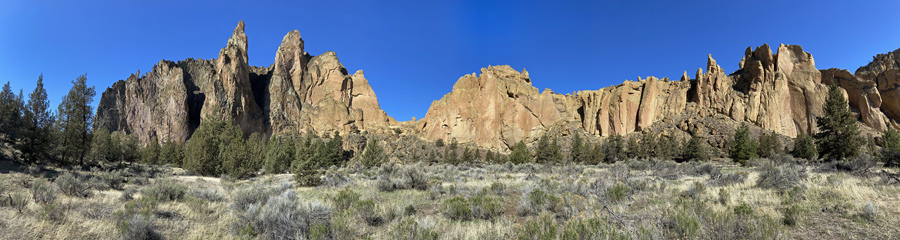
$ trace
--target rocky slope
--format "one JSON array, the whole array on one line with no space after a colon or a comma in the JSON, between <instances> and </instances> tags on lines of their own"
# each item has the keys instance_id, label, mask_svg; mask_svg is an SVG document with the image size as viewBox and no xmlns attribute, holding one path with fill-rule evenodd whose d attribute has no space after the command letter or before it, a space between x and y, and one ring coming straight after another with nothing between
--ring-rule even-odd
<instances>
[{"instance_id":1,"label":"rocky slope","mask_svg":"<svg viewBox=\"0 0 900 240\"><path fill-rule=\"evenodd\" d=\"M633 132L646 131L661 121L668 121L667 125L683 131L723 135L725 131L707 131L691 126L694 119L719 119L730 123L705 124L719 126L747 122L764 129L790 137L816 132L815 118L820 115L831 80L846 91L851 108L865 125L877 131L882 131L900 119L900 90L897 52L876 56L873 62L857 71L856 75L838 69L817 70L812 55L796 45L780 45L774 55L768 44L753 49L747 48L738 70L729 74L708 55L706 70L699 69L692 80L685 72L679 81L650 77L596 90L581 91L564 95L554 93L548 89L541 92L533 87L526 71L518 72L508 66L493 66L482 69L480 75L470 74L460 78L450 93L432 104L425 117L417 122L415 132L427 139L455 139L464 143L470 142L485 147L505 150L520 140L531 142L549 129L581 130L596 136L625 135ZM722 141L709 141L714 146L723 146Z\"/></svg>"},{"instance_id":2,"label":"rocky slope","mask_svg":"<svg viewBox=\"0 0 900 240\"><path fill-rule=\"evenodd\" d=\"M248 43L244 30L244 23L240 22L217 58L212 60L192 59L176 62L162 60L148 73L142 76L140 72L133 74L126 80L117 82L102 93L94 126L132 133L142 142L148 142L154 137L161 140L185 141L200 124L202 118L211 117L232 118L245 133L258 132L269 134L300 133L309 130L320 134L338 131L345 133L360 130L378 130L397 123L380 108L375 94L360 70L351 76L332 51L313 57L304 51L304 42L296 30L288 33L284 38L276 54L275 63L267 68L249 66L247 57Z\"/></svg>"}]
</instances>

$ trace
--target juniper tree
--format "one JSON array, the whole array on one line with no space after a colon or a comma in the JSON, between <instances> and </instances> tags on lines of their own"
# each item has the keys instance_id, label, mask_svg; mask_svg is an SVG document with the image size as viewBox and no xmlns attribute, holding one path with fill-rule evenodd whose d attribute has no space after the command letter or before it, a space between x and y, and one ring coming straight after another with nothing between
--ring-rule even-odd
<instances>
[{"instance_id":1,"label":"juniper tree","mask_svg":"<svg viewBox=\"0 0 900 240\"><path fill-rule=\"evenodd\" d=\"M88 87L86 83L86 75L81 75L72 82L72 87L62 101L58 108L59 116L58 120L61 131L60 141L62 150L62 159L73 163L77 161L78 164L83 165L85 157L88 151L90 142L90 134L93 116L93 108L91 104L96 93L93 87Z\"/></svg>"},{"instance_id":2,"label":"juniper tree","mask_svg":"<svg viewBox=\"0 0 900 240\"><path fill-rule=\"evenodd\" d=\"M581 163L585 162L586 153L585 149L586 149L585 145L579 133L575 133L573 137L573 141L570 148L570 154L572 161L577 163Z\"/></svg>"},{"instance_id":3,"label":"juniper tree","mask_svg":"<svg viewBox=\"0 0 900 240\"><path fill-rule=\"evenodd\" d=\"M14 94L8 81L3 87L2 92L0 92L0 117L0 136L4 140L10 143L14 143L19 138L18 134L22 126L22 108L24 107L22 103L22 95L21 90L18 96Z\"/></svg>"},{"instance_id":4,"label":"juniper tree","mask_svg":"<svg viewBox=\"0 0 900 240\"><path fill-rule=\"evenodd\" d=\"M709 155L708 150L701 138L694 134L688 141L685 145L683 153L683 159L687 161L704 161L709 159Z\"/></svg>"},{"instance_id":5,"label":"juniper tree","mask_svg":"<svg viewBox=\"0 0 900 240\"><path fill-rule=\"evenodd\" d=\"M618 135L614 135L614 136L607 138L606 142L604 143L602 148L603 150L604 160L609 163L613 163L617 161L624 160L626 156L624 145L622 137Z\"/></svg>"},{"instance_id":6,"label":"juniper tree","mask_svg":"<svg viewBox=\"0 0 900 240\"><path fill-rule=\"evenodd\" d=\"M815 160L817 155L817 151L812 136L805 134L800 134L794 141L794 148L792 152L791 152L794 157L799 158L810 160Z\"/></svg>"},{"instance_id":7,"label":"juniper tree","mask_svg":"<svg viewBox=\"0 0 900 240\"><path fill-rule=\"evenodd\" d=\"M509 161L515 164L522 164L527 162L532 159L531 153L522 139L517 144L515 144L509 157Z\"/></svg>"},{"instance_id":8,"label":"juniper tree","mask_svg":"<svg viewBox=\"0 0 900 240\"><path fill-rule=\"evenodd\" d=\"M731 143L731 148L729 154L731 158L742 165L746 164L747 160L753 159L758 157L757 152L757 143L751 140L749 134L749 128L746 123L742 123L742 124L736 131L733 139Z\"/></svg>"},{"instance_id":9,"label":"juniper tree","mask_svg":"<svg viewBox=\"0 0 900 240\"><path fill-rule=\"evenodd\" d=\"M883 140L883 146L881 154L881 158L885 165L891 167L900 166L900 134L894 129L889 127L887 131L884 133Z\"/></svg>"},{"instance_id":10,"label":"juniper tree","mask_svg":"<svg viewBox=\"0 0 900 240\"><path fill-rule=\"evenodd\" d=\"M848 104L840 88L833 84L830 87L823 109L823 115L816 118L819 132L815 134L815 138L818 152L820 157L826 161L832 161L848 159L857 155L860 151L862 140L859 134L859 130L856 124L857 120L853 116L849 109Z\"/></svg>"},{"instance_id":11,"label":"juniper tree","mask_svg":"<svg viewBox=\"0 0 900 240\"><path fill-rule=\"evenodd\" d=\"M769 133L763 133L759 136L757 152L758 156L761 157L768 158L776 155L781 153L783 149L781 142L776 133L773 132Z\"/></svg>"},{"instance_id":12,"label":"juniper tree","mask_svg":"<svg viewBox=\"0 0 900 240\"><path fill-rule=\"evenodd\" d=\"M365 147L365 150L361 156L360 161L362 165L369 168L379 166L383 163L385 158L384 154L384 150L378 142L374 139L369 139Z\"/></svg>"},{"instance_id":13,"label":"juniper tree","mask_svg":"<svg viewBox=\"0 0 900 240\"><path fill-rule=\"evenodd\" d=\"M32 93L29 95L29 99L24 109L23 114L22 130L19 143L14 146L21 152L23 157L26 162L34 163L38 161L47 159L52 148L51 133L54 116L49 108L49 102L47 98L47 93L43 86L43 77L41 74L37 81L36 86Z\"/></svg>"}]
</instances>

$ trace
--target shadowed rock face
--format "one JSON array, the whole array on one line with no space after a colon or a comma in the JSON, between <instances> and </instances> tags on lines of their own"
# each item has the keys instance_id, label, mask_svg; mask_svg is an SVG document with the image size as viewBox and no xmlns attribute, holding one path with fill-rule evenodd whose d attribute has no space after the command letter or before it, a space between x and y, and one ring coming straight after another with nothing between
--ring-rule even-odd
<instances>
[{"instance_id":1,"label":"shadowed rock face","mask_svg":"<svg viewBox=\"0 0 900 240\"><path fill-rule=\"evenodd\" d=\"M350 76L332 51L319 56L311 56L303 50L305 44L296 30L288 33L276 53L275 63L267 68L249 67L247 55L248 45L244 22L240 22L217 58L212 60L192 59L177 62L161 61L148 73L142 76L137 72L124 81L119 81L102 93L94 126L132 133L144 144L155 138L183 142L199 127L202 118L214 116L233 119L245 133L258 132L269 134L295 134L310 130L321 134L339 131L345 134L357 130L378 130L397 123L381 110L375 95L361 71Z\"/></svg>"}]
</instances>

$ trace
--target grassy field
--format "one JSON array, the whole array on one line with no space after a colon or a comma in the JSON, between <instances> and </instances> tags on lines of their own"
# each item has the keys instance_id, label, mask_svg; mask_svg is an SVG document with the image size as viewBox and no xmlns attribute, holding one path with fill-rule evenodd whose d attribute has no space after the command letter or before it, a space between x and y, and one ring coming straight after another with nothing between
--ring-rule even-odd
<instances>
[{"instance_id":1,"label":"grassy field","mask_svg":"<svg viewBox=\"0 0 900 240\"><path fill-rule=\"evenodd\" d=\"M25 168L0 174L0 239L403 239L896 239L900 232L900 182L892 177L896 170L877 167L863 159L845 164L800 163L788 157L755 160L746 167L724 162L678 163L670 161L630 161L592 166L570 165L503 164L499 165L390 164L371 169L345 168L327 170L322 186L311 188L294 186L292 175L268 175L248 180L192 176L177 168L119 164L89 171Z\"/></svg>"}]
</instances>

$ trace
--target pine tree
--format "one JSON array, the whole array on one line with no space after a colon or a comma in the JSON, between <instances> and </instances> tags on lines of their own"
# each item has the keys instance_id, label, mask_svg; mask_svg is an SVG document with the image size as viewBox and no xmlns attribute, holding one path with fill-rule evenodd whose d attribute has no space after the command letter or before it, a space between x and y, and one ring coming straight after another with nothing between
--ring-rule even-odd
<instances>
[{"instance_id":1,"label":"pine tree","mask_svg":"<svg viewBox=\"0 0 900 240\"><path fill-rule=\"evenodd\" d=\"M836 85L832 84L829 90L823 110L823 116L816 118L819 131L815 136L819 156L826 161L832 161L848 159L854 157L860 152L860 148L863 143L856 124L857 120L853 116L849 109L848 104L841 91Z\"/></svg>"},{"instance_id":2,"label":"pine tree","mask_svg":"<svg viewBox=\"0 0 900 240\"><path fill-rule=\"evenodd\" d=\"M883 147L881 152L880 157L887 167L895 167L900 166L900 134L894 129L889 127L887 131L883 134Z\"/></svg>"},{"instance_id":3,"label":"pine tree","mask_svg":"<svg viewBox=\"0 0 900 240\"><path fill-rule=\"evenodd\" d=\"M62 158L69 162L84 165L84 158L87 154L90 142L90 135L93 116L93 108L91 104L95 95L94 87L88 87L86 83L86 75L81 75L72 82L73 86L63 100L59 107L59 119L62 129L61 136Z\"/></svg>"},{"instance_id":4,"label":"pine tree","mask_svg":"<svg viewBox=\"0 0 900 240\"><path fill-rule=\"evenodd\" d=\"M369 139L365 147L365 150L361 156L360 160L363 166L369 168L379 166L384 163L385 159L384 150L382 146L374 139Z\"/></svg>"},{"instance_id":5,"label":"pine tree","mask_svg":"<svg viewBox=\"0 0 900 240\"><path fill-rule=\"evenodd\" d=\"M708 150L705 143L703 143L702 139L695 134L688 140L688 141L685 145L683 159L686 161L705 161L709 159L709 155Z\"/></svg>"},{"instance_id":6,"label":"pine tree","mask_svg":"<svg viewBox=\"0 0 900 240\"><path fill-rule=\"evenodd\" d=\"M637 158L641 151L637 136L632 135L626 142L626 157L629 158Z\"/></svg>"},{"instance_id":7,"label":"pine tree","mask_svg":"<svg viewBox=\"0 0 900 240\"><path fill-rule=\"evenodd\" d=\"M118 161L115 157L114 151L115 151L112 141L110 132L105 128L101 127L101 128L95 130L92 134L91 148L89 154L88 160L94 162L105 162Z\"/></svg>"},{"instance_id":8,"label":"pine tree","mask_svg":"<svg viewBox=\"0 0 900 240\"><path fill-rule=\"evenodd\" d=\"M159 160L160 146L157 138L153 137L148 144L144 146L141 152L141 162L147 164L159 164Z\"/></svg>"},{"instance_id":9,"label":"pine tree","mask_svg":"<svg viewBox=\"0 0 900 240\"><path fill-rule=\"evenodd\" d=\"M452 164L456 164L458 160L457 154L458 143L455 138L453 139L452 139L450 144L445 148L444 158L444 162L447 163Z\"/></svg>"},{"instance_id":10,"label":"pine tree","mask_svg":"<svg viewBox=\"0 0 900 240\"><path fill-rule=\"evenodd\" d=\"M159 157L162 164L171 164L175 166L182 166L184 155L184 147L180 144L174 141L167 140L162 144ZM262 154L259 152L252 152L253 156L259 156Z\"/></svg>"},{"instance_id":11,"label":"pine tree","mask_svg":"<svg viewBox=\"0 0 900 240\"><path fill-rule=\"evenodd\" d=\"M532 155L523 140L521 140L513 147L512 152L509 157L509 161L515 164L522 164L531 161Z\"/></svg>"},{"instance_id":12,"label":"pine tree","mask_svg":"<svg viewBox=\"0 0 900 240\"><path fill-rule=\"evenodd\" d=\"M295 155L294 151L296 150L293 144L294 140L290 137L279 138L270 140L266 151L264 163L264 169L266 174L278 174L287 172L291 166Z\"/></svg>"},{"instance_id":13,"label":"pine tree","mask_svg":"<svg viewBox=\"0 0 900 240\"><path fill-rule=\"evenodd\" d=\"M472 153L474 152L470 150L468 146L467 145L464 149L462 157L461 162L466 163L471 163L475 162L475 153Z\"/></svg>"},{"instance_id":14,"label":"pine tree","mask_svg":"<svg viewBox=\"0 0 900 240\"><path fill-rule=\"evenodd\" d=\"M792 152L792 155L797 158L801 158L809 160L815 160L817 156L817 152L815 146L812 136L805 134L801 134L795 139L794 144L794 148Z\"/></svg>"},{"instance_id":15,"label":"pine tree","mask_svg":"<svg viewBox=\"0 0 900 240\"><path fill-rule=\"evenodd\" d=\"M43 76L41 75L38 80L34 91L29 95L29 99L25 107L23 115L23 125L20 142L15 147L21 152L23 157L26 162L33 163L47 159L52 148L51 135L51 131L54 118L49 108L49 102L47 98L47 93L43 86Z\"/></svg>"},{"instance_id":16,"label":"pine tree","mask_svg":"<svg viewBox=\"0 0 900 240\"><path fill-rule=\"evenodd\" d=\"M18 98L13 92L8 81L3 87L2 92L0 92L0 117L0 140L3 140L9 143L14 143L19 138L18 134L22 126L22 111L23 106L21 96L21 90Z\"/></svg>"},{"instance_id":17,"label":"pine tree","mask_svg":"<svg viewBox=\"0 0 900 240\"><path fill-rule=\"evenodd\" d=\"M760 134L759 138L758 143L757 153L759 157L767 158L772 157L778 154L781 154L783 149L781 141L775 133L771 132L772 133L764 133Z\"/></svg>"},{"instance_id":18,"label":"pine tree","mask_svg":"<svg viewBox=\"0 0 900 240\"><path fill-rule=\"evenodd\" d=\"M626 157L625 149L622 137L618 135L613 136L608 138L602 147L603 151L603 155L605 156L604 160L608 163L614 163L621 160L624 160Z\"/></svg>"},{"instance_id":19,"label":"pine tree","mask_svg":"<svg viewBox=\"0 0 900 240\"><path fill-rule=\"evenodd\" d=\"M635 155L638 158L649 159L655 156L661 155L656 151L656 147L660 145L656 140L653 134L647 133L643 133L639 144Z\"/></svg>"},{"instance_id":20,"label":"pine tree","mask_svg":"<svg viewBox=\"0 0 900 240\"><path fill-rule=\"evenodd\" d=\"M184 168L205 176L218 176L225 171L222 162L226 158L228 143L242 139L243 134L236 124L229 118L222 119L220 115L216 114L204 118L199 128L195 131L185 147L185 157L183 161Z\"/></svg>"},{"instance_id":21,"label":"pine tree","mask_svg":"<svg viewBox=\"0 0 900 240\"><path fill-rule=\"evenodd\" d=\"M584 163L587 151L585 151L585 145L579 133L575 133L573 137L573 141L570 148L570 155L573 162L578 163Z\"/></svg>"},{"instance_id":22,"label":"pine tree","mask_svg":"<svg viewBox=\"0 0 900 240\"><path fill-rule=\"evenodd\" d=\"M562 155L556 138L551 138L546 131L539 140L537 148L535 154L535 163L547 163L558 162L562 160Z\"/></svg>"},{"instance_id":23,"label":"pine tree","mask_svg":"<svg viewBox=\"0 0 900 240\"><path fill-rule=\"evenodd\" d=\"M750 139L749 132L749 127L745 124L747 123L743 123L736 131L733 139L731 143L730 157L742 165L746 164L748 160L753 159L758 157L757 152L757 147L756 143Z\"/></svg>"}]
</instances>

